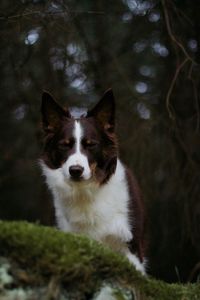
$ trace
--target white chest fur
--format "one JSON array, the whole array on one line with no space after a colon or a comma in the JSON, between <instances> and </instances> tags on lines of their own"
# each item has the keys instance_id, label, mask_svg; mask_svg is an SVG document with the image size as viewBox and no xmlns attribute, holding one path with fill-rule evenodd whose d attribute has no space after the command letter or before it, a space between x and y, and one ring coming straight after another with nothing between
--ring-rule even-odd
<instances>
[{"instance_id":1,"label":"white chest fur","mask_svg":"<svg viewBox=\"0 0 200 300\"><path fill-rule=\"evenodd\" d=\"M70 231L84 233L97 240L102 241L112 236L122 242L126 242L132 239L132 235L128 223L128 203L129 197L125 179L124 169L119 160L118 162L116 172L111 178L108 183L100 187L99 187L94 183L78 183L72 184L66 182L62 172L62 168L54 170L50 169L43 164L43 171L46 177L47 183L53 194L57 222L60 229L64 231Z\"/></svg>"},{"instance_id":2,"label":"white chest fur","mask_svg":"<svg viewBox=\"0 0 200 300\"><path fill-rule=\"evenodd\" d=\"M94 239L107 244L116 251L119 251L126 254L130 261L132 261L140 271L144 272L144 269L135 255L130 254L126 244L129 241L133 238L129 222L128 209L129 196L128 189L125 177L125 170L119 159L115 173L105 185L99 187L97 184L91 182L85 183L76 183L70 184L65 178L64 173L61 168L54 170L50 169L43 163L41 163L44 175L45 175L48 186L53 194L56 217L57 223L59 228L64 231L76 232L85 234Z\"/></svg>"}]
</instances>

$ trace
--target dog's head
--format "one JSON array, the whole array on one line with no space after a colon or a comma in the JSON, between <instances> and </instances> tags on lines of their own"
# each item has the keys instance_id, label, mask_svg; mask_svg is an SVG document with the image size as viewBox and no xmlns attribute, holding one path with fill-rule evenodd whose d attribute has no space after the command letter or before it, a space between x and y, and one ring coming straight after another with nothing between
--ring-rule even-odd
<instances>
[{"instance_id":1,"label":"dog's head","mask_svg":"<svg viewBox=\"0 0 200 300\"><path fill-rule=\"evenodd\" d=\"M115 117L115 102L112 90L108 90L103 96L96 106L91 110L76 117L70 110L62 108L53 98L49 93L44 92L42 98L42 108L41 106L43 126L45 134L44 148L42 158L43 162L51 169L60 169L66 180L70 181L71 183L76 182L94 181L100 184L105 183L115 171L117 162L117 143L114 129Z\"/></svg>"}]
</instances>

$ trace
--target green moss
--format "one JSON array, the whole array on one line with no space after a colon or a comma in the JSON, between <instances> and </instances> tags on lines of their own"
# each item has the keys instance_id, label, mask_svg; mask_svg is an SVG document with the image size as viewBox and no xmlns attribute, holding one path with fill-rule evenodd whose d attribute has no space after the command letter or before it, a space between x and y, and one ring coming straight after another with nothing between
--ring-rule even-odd
<instances>
[{"instance_id":1,"label":"green moss","mask_svg":"<svg viewBox=\"0 0 200 300\"><path fill-rule=\"evenodd\" d=\"M136 291L139 299L147 299L166 300L170 299L183 300L194 300L200 299L200 286L197 284L192 285L168 284L148 277L144 277L133 268L125 258L113 252L100 244L85 237L61 232L53 228L50 228L25 222L1 222L0 223L0 255L10 259L31 274L32 280L27 284L40 284L43 282L48 282L54 278L60 285L64 286L69 290L74 288L84 295L95 292L104 281L116 283L125 288Z\"/></svg>"}]
</instances>

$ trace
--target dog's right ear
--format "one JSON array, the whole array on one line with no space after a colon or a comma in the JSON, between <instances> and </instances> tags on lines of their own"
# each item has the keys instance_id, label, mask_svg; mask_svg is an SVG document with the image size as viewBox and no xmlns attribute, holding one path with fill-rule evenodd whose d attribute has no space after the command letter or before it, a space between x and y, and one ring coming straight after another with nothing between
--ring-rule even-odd
<instances>
[{"instance_id":1,"label":"dog's right ear","mask_svg":"<svg viewBox=\"0 0 200 300\"><path fill-rule=\"evenodd\" d=\"M43 129L47 132L55 131L56 129L60 127L61 121L63 119L67 117L68 115L66 111L60 106L48 92L44 91L42 96L42 100L41 111L42 115Z\"/></svg>"},{"instance_id":2,"label":"dog's right ear","mask_svg":"<svg viewBox=\"0 0 200 300\"><path fill-rule=\"evenodd\" d=\"M112 131L114 130L115 120L115 101L112 89L108 89L104 94L100 101L99 101L93 109L88 112L87 116L90 117L92 116L96 118L99 123L103 128L107 130Z\"/></svg>"}]
</instances>

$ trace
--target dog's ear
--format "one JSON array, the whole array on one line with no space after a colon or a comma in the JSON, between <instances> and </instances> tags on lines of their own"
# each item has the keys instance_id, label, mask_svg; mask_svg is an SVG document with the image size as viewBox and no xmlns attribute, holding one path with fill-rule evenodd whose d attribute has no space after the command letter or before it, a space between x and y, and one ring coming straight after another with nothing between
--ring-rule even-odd
<instances>
[{"instance_id":1,"label":"dog's ear","mask_svg":"<svg viewBox=\"0 0 200 300\"><path fill-rule=\"evenodd\" d=\"M67 117L67 113L54 99L48 92L44 91L42 96L42 100L41 111L42 115L43 129L48 132L50 131L54 131L55 129L59 128L62 119Z\"/></svg>"},{"instance_id":2,"label":"dog's ear","mask_svg":"<svg viewBox=\"0 0 200 300\"><path fill-rule=\"evenodd\" d=\"M108 130L112 130L114 129L115 121L115 101L112 89L108 89L104 94L100 101L97 104L93 109L88 112L87 116L90 117L95 117L98 121L103 127L104 129Z\"/></svg>"}]
</instances>

